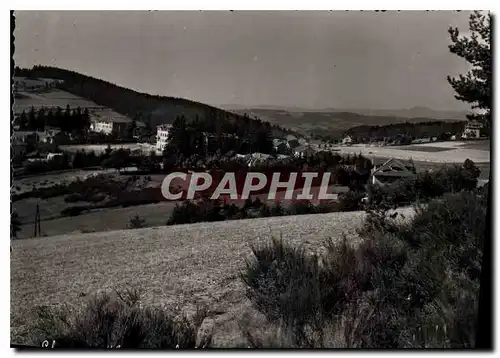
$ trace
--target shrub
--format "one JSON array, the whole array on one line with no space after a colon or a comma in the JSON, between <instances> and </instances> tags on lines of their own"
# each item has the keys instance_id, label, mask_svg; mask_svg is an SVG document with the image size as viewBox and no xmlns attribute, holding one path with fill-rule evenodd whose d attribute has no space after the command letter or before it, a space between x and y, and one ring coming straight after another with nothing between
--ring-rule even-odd
<instances>
[{"instance_id":1,"label":"shrub","mask_svg":"<svg viewBox=\"0 0 500 358\"><path fill-rule=\"evenodd\" d=\"M18 213L16 212L12 212L11 215L11 222L10 226L11 230L11 238L17 238L17 235L18 233L21 229L21 224Z\"/></svg>"},{"instance_id":2,"label":"shrub","mask_svg":"<svg viewBox=\"0 0 500 358\"><path fill-rule=\"evenodd\" d=\"M354 211L361 210L361 200L364 196L365 195L361 193L356 191L350 191L342 195L341 193L339 196L339 203L338 207L339 211Z\"/></svg>"},{"instance_id":3,"label":"shrub","mask_svg":"<svg viewBox=\"0 0 500 358\"><path fill-rule=\"evenodd\" d=\"M197 331L207 313L199 310L193 320L189 321L185 318L175 319L173 315L155 307L139 308L137 297L120 294L115 298L108 294L103 293L92 298L84 308L78 311L62 308L40 307L37 312L37 317L31 330L31 339L36 346L48 337L53 337L60 348L70 347L97 348L119 347L127 349L140 348L158 349L189 348L195 348Z\"/></svg>"},{"instance_id":4,"label":"shrub","mask_svg":"<svg viewBox=\"0 0 500 358\"><path fill-rule=\"evenodd\" d=\"M128 228L132 229L143 228L145 225L145 220L139 217L140 216L136 214L136 215L130 218Z\"/></svg>"},{"instance_id":5,"label":"shrub","mask_svg":"<svg viewBox=\"0 0 500 358\"><path fill-rule=\"evenodd\" d=\"M86 206L76 206L72 207L69 207L62 210L61 213L62 216L77 216L84 212L89 210L90 209Z\"/></svg>"},{"instance_id":6,"label":"shrub","mask_svg":"<svg viewBox=\"0 0 500 358\"><path fill-rule=\"evenodd\" d=\"M78 193L72 193L65 197L65 202L70 203L79 202L77 201L82 201L83 199L82 195Z\"/></svg>"},{"instance_id":7,"label":"shrub","mask_svg":"<svg viewBox=\"0 0 500 358\"><path fill-rule=\"evenodd\" d=\"M88 196L87 201L94 203L102 202L106 197L106 195L102 193L96 193Z\"/></svg>"},{"instance_id":8,"label":"shrub","mask_svg":"<svg viewBox=\"0 0 500 358\"><path fill-rule=\"evenodd\" d=\"M325 347L396 348L406 347L433 348L469 348L474 346L475 324L484 233L487 197L471 192L460 192L418 207L414 219L406 222L398 221L396 216L387 216L387 209L370 210L360 235L362 241L355 247L345 241L335 244L331 241L327 244L325 253L318 257L308 254L305 250L288 245L279 240L273 240L268 244L252 248L254 259L248 262L242 277L247 289L247 295L255 307L266 316L271 325L277 325L290 334L291 341L298 347Z\"/></svg>"},{"instance_id":9,"label":"shrub","mask_svg":"<svg viewBox=\"0 0 500 358\"><path fill-rule=\"evenodd\" d=\"M415 178L403 179L382 187L378 186L371 187L372 197L372 205L386 205L389 203L394 207L410 204L412 202L426 202L431 199L439 197L447 193L457 193L463 190L470 191L476 189L480 171L471 160L467 159L462 166L456 165L448 167L443 166L439 171L432 172L428 171L417 174Z\"/></svg>"},{"instance_id":10,"label":"shrub","mask_svg":"<svg viewBox=\"0 0 500 358\"><path fill-rule=\"evenodd\" d=\"M317 212L316 207L306 200L298 200L300 201L295 201L287 211L288 215L297 215L312 214Z\"/></svg>"},{"instance_id":11,"label":"shrub","mask_svg":"<svg viewBox=\"0 0 500 358\"><path fill-rule=\"evenodd\" d=\"M171 215L166 224L167 225L171 225L191 223L196 221L199 216L199 208L196 204L191 201L186 201L181 204L176 204L176 205Z\"/></svg>"}]
</instances>

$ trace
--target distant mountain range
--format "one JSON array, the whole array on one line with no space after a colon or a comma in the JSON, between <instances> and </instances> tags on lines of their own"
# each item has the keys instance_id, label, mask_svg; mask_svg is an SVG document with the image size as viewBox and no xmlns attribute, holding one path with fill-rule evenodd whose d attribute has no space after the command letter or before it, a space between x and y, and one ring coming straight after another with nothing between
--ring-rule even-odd
<instances>
[{"instance_id":1,"label":"distant mountain range","mask_svg":"<svg viewBox=\"0 0 500 358\"><path fill-rule=\"evenodd\" d=\"M232 105L221 105L220 107L226 110L241 112L246 110L250 111L259 110L279 111L295 113L308 113L312 112L319 113L351 113L369 116L397 117L410 118L425 118L441 120L466 120L467 111L441 110L436 110L426 107L418 106L407 109L382 109L350 108L332 108L316 109L297 107L283 107L267 105L248 107L250 106Z\"/></svg>"}]
</instances>

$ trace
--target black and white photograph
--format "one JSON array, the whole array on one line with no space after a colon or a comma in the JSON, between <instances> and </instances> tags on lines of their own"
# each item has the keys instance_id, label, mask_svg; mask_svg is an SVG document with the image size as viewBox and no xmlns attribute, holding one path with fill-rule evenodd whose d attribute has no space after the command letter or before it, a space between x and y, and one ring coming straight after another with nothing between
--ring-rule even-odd
<instances>
[{"instance_id":1,"label":"black and white photograph","mask_svg":"<svg viewBox=\"0 0 500 358\"><path fill-rule=\"evenodd\" d=\"M10 348L154 350L233 349L492 349L492 176L492 14L489 10L459 11L315 11L37 10L12 10L11 15L12 38L10 161Z\"/></svg>"}]
</instances>

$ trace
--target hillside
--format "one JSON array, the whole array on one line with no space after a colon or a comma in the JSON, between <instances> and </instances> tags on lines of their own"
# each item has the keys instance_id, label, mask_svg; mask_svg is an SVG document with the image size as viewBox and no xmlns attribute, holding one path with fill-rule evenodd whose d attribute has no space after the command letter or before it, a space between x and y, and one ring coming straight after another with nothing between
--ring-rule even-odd
<instances>
[{"instance_id":1,"label":"hillside","mask_svg":"<svg viewBox=\"0 0 500 358\"><path fill-rule=\"evenodd\" d=\"M187 99L146 94L122 87L112 83L73 71L49 66L35 66L31 69L16 68L15 77L22 77L29 81L35 81L39 79L46 81L54 81L56 90L41 91L41 95L15 100L19 101L18 108L44 103L62 103L65 97L76 104L76 98L86 103L77 104L82 107L91 106L106 107L128 118L141 120L154 126L165 123L172 123L177 116L185 116L188 120L201 119L208 119L212 121L219 119L231 121L245 120L242 115L225 111L221 109ZM273 130L280 132L280 128L273 128Z\"/></svg>"},{"instance_id":2,"label":"hillside","mask_svg":"<svg viewBox=\"0 0 500 358\"><path fill-rule=\"evenodd\" d=\"M411 117L402 115L396 116L389 112L385 113L381 110L379 111L375 110L371 115L368 109L364 114L347 111L331 110L324 110L318 111L294 109L289 110L285 109L235 109L235 113L247 113L253 116L257 116L266 121L303 134L315 135L316 134L322 135L341 136L345 131L354 127L363 126L380 126L399 123L419 123L437 121L453 122L466 119L456 115L448 118L442 114L436 117L427 117L423 116ZM418 113L424 114L425 110Z\"/></svg>"},{"instance_id":3,"label":"hillside","mask_svg":"<svg viewBox=\"0 0 500 358\"><path fill-rule=\"evenodd\" d=\"M316 109L301 107L283 107L267 105L269 106L257 106L227 105L220 105L221 108L231 111L239 111L268 110L294 112L317 113L332 113L347 112L361 115L372 116L414 118L432 118L438 120L466 120L467 111L441 110L435 110L430 108L419 106L410 108L394 109L379 109L357 108L342 109L334 108L326 108Z\"/></svg>"},{"instance_id":4,"label":"hillside","mask_svg":"<svg viewBox=\"0 0 500 358\"><path fill-rule=\"evenodd\" d=\"M35 306L63 303L71 305L79 305L85 302L88 296L100 290L109 290L119 287L134 286L144 290L144 304L166 305L183 309L193 309L196 304L207 304L215 313L215 344L226 344L239 339L236 319L241 318L243 308L248 305L238 273L244 266L244 261L251 253L249 244L282 235L284 240L315 250L320 249L325 239L339 240L344 235L355 240L357 227L362 223L365 212L346 212L340 213L277 217L163 227L50 237L14 241L11 257L11 343L26 343L28 326ZM411 215L412 209L399 209L407 215Z\"/></svg>"}]
</instances>

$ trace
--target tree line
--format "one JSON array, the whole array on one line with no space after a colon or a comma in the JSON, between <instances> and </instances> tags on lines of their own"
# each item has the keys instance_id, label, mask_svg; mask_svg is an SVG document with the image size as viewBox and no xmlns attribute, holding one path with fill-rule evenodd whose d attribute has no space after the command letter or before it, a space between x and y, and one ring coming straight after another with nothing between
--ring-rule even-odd
<instances>
[{"instance_id":1,"label":"tree line","mask_svg":"<svg viewBox=\"0 0 500 358\"><path fill-rule=\"evenodd\" d=\"M23 110L21 114L15 118L14 125L18 125L20 130L44 131L46 127L54 127L59 129L64 132L72 132L76 131L80 132L88 129L90 122L90 115L88 109L86 108L82 110L79 106L73 110L68 104L64 110L60 107L56 107L55 109L42 107L37 110L33 107L27 113Z\"/></svg>"},{"instance_id":2,"label":"tree line","mask_svg":"<svg viewBox=\"0 0 500 358\"><path fill-rule=\"evenodd\" d=\"M50 78L60 80L55 86L60 89L93 101L97 104L108 107L121 114L148 124L152 127L165 123L169 123L178 116L183 116L190 121L197 119L211 122L218 118L223 118L230 122L238 121L242 119L241 115L229 112L204 104L186 99L147 94L134 91L103 80L81 74L77 72L55 67L35 65L32 69L15 67L15 76L34 78ZM273 124L272 129L275 133L284 133L291 132ZM255 121L253 118L247 121Z\"/></svg>"},{"instance_id":3,"label":"tree line","mask_svg":"<svg viewBox=\"0 0 500 358\"><path fill-rule=\"evenodd\" d=\"M436 137L441 140L449 140L452 135L461 135L463 131L466 122L462 121L444 122L446 121L428 121L430 122L412 123L408 122L404 123L397 123L380 126L374 126L364 125L351 128L344 133L350 136L355 141L359 143L366 143L372 141L379 141L388 140L397 142L397 144L409 144L413 140L426 137Z\"/></svg>"},{"instance_id":4,"label":"tree line","mask_svg":"<svg viewBox=\"0 0 500 358\"><path fill-rule=\"evenodd\" d=\"M256 152L268 154L272 153L273 149L273 143L272 130L269 123L258 120L252 120L245 115L241 120L232 122L228 121L221 117L215 116L213 121L204 121L196 117L194 121L188 122L184 116L180 116L175 119L169 132L167 145L164 151L164 156L173 158L181 156L185 158L195 155L204 157L218 153L227 153L231 151L244 154Z\"/></svg>"}]
</instances>

